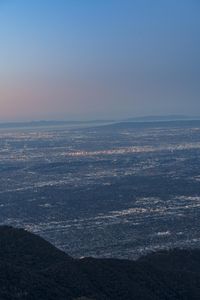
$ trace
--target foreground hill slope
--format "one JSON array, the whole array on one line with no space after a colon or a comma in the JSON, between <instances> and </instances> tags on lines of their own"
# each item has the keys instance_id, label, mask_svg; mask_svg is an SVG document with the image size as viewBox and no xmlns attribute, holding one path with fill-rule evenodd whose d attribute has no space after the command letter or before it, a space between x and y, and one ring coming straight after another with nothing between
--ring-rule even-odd
<instances>
[{"instance_id":1,"label":"foreground hill slope","mask_svg":"<svg viewBox=\"0 0 200 300\"><path fill-rule=\"evenodd\" d=\"M101 259L87 258L79 260L72 258L41 238L22 229L15 229L11 227L3 226L0 229L0 300L13 300L17 299L28 300L59 300L86 299L101 300L134 299L138 300L175 299L200 299L200 250L183 250L163 251L148 255L136 261L132 261L112 259Z\"/></svg>"}]
</instances>

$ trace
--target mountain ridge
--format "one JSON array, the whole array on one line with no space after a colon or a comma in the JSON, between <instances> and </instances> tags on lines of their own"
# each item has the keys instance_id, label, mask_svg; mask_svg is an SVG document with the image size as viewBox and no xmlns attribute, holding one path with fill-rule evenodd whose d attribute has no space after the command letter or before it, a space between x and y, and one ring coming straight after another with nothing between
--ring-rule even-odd
<instances>
[{"instance_id":1,"label":"mountain ridge","mask_svg":"<svg viewBox=\"0 0 200 300\"><path fill-rule=\"evenodd\" d=\"M0 128L4 129L9 128L19 128L28 127L32 128L36 127L65 126L81 126L86 125L84 126L90 125L90 126L98 124L99 125L121 123L145 123L164 122L162 123L168 122L195 121L199 121L200 117L196 116L178 115L148 115L150 116L145 116L125 118L105 119L82 120L44 120L22 121L18 121L0 122Z\"/></svg>"},{"instance_id":2,"label":"mountain ridge","mask_svg":"<svg viewBox=\"0 0 200 300\"><path fill-rule=\"evenodd\" d=\"M142 300L191 299L200 299L200 250L180 250L162 251L142 257L136 261L113 259L96 259L91 257L80 259L74 259L52 245L40 237L24 230L6 226L0 226L0 300L34 300L38 299L43 300L62 300L66 299L73 300L83 299L98 300L128 300L133 299Z\"/></svg>"}]
</instances>

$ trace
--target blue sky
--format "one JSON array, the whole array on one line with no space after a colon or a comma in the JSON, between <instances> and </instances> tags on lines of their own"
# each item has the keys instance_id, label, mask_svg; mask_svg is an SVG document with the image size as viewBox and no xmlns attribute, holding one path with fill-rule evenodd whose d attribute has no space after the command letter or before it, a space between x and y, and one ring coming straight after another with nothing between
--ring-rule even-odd
<instances>
[{"instance_id":1,"label":"blue sky","mask_svg":"<svg viewBox=\"0 0 200 300\"><path fill-rule=\"evenodd\" d=\"M1 41L0 54L0 121L40 119L84 119L107 118L121 118L144 115L171 114L199 114L200 104L199 98L200 86L200 2L196 0L135 0L81 0L0 0L0 37Z\"/></svg>"}]
</instances>

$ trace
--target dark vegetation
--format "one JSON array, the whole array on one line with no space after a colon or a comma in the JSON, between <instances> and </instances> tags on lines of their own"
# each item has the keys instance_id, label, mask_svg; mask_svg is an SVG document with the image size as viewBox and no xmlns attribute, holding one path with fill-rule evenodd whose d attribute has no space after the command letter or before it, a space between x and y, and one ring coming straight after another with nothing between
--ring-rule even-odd
<instances>
[{"instance_id":1,"label":"dark vegetation","mask_svg":"<svg viewBox=\"0 0 200 300\"><path fill-rule=\"evenodd\" d=\"M200 250L180 250L164 251L151 254L134 261L111 259L93 259L95 258L74 259L56 248L41 238L22 229L16 229L3 225L0 229L0 300L7 300L24 299L31 300L63 300L67 299L86 300L100 300L135 299L139 300L174 299L200 299Z\"/></svg>"}]
</instances>

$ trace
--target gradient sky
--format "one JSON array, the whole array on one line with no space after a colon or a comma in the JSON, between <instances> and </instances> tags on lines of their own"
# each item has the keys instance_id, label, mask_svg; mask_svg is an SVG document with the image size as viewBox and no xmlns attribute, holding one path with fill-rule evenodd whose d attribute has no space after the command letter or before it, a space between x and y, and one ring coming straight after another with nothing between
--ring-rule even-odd
<instances>
[{"instance_id":1,"label":"gradient sky","mask_svg":"<svg viewBox=\"0 0 200 300\"><path fill-rule=\"evenodd\" d=\"M194 0L21 0L0 0L0 121L5 121L49 119L77 119L122 118L146 115L175 114L200 115L200 0Z\"/></svg>"}]
</instances>

